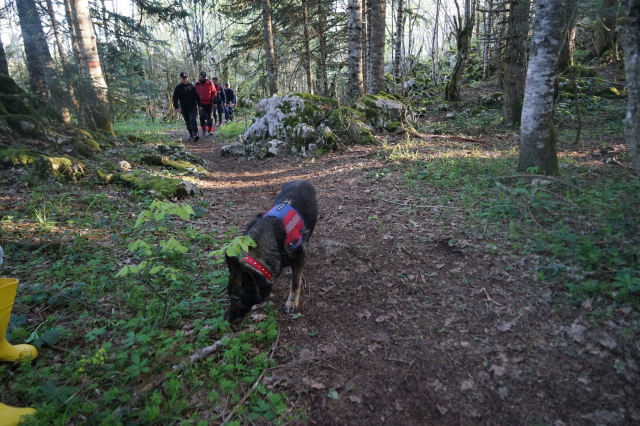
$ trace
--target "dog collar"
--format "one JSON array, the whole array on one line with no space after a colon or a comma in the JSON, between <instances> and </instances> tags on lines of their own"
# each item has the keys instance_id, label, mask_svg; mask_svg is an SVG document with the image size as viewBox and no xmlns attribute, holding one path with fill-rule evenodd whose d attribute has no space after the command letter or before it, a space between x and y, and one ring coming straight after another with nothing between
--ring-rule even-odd
<instances>
[{"instance_id":1,"label":"dog collar","mask_svg":"<svg viewBox=\"0 0 640 426\"><path fill-rule=\"evenodd\" d=\"M247 255L245 257L244 255L244 260L265 276L266 279L270 281L273 279L273 275L268 269L255 259Z\"/></svg>"}]
</instances>

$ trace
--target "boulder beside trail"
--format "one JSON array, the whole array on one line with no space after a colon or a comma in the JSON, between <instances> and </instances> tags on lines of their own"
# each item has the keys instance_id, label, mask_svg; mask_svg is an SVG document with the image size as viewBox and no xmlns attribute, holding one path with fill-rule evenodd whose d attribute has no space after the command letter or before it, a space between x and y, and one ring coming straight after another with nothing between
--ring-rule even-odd
<instances>
[{"instance_id":1,"label":"boulder beside trail","mask_svg":"<svg viewBox=\"0 0 640 426\"><path fill-rule=\"evenodd\" d=\"M382 92L378 95L366 95L358 100L355 108L341 107L336 100L304 93L296 93L288 96L266 98L258 103L256 115L252 124L237 143L226 145L222 148L221 156L251 156L262 158L279 154L284 151L272 143L291 145L291 152L305 153L309 151L312 144L319 149L325 148L337 149L339 143L352 142L363 144L375 143L374 130L393 132L410 127L407 117L407 108L398 97Z\"/></svg>"}]
</instances>

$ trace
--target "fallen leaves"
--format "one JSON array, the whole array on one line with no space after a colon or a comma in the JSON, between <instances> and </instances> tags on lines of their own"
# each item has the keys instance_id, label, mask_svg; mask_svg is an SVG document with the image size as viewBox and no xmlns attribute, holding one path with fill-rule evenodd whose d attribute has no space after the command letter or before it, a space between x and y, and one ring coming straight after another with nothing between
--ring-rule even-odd
<instances>
[{"instance_id":1,"label":"fallen leaves","mask_svg":"<svg viewBox=\"0 0 640 426\"><path fill-rule=\"evenodd\" d=\"M322 351L328 355L335 355L337 350L335 344L331 343L330 343L328 344L327 344L322 347Z\"/></svg>"},{"instance_id":2,"label":"fallen leaves","mask_svg":"<svg viewBox=\"0 0 640 426\"><path fill-rule=\"evenodd\" d=\"M461 384L461 391L465 391L473 389L475 386L475 382L471 379L465 379Z\"/></svg>"},{"instance_id":3,"label":"fallen leaves","mask_svg":"<svg viewBox=\"0 0 640 426\"><path fill-rule=\"evenodd\" d=\"M489 372L493 372L495 377L499 377L503 376L506 372L506 368L503 366L499 366L494 364L490 367Z\"/></svg>"},{"instance_id":4,"label":"fallen leaves","mask_svg":"<svg viewBox=\"0 0 640 426\"><path fill-rule=\"evenodd\" d=\"M611 337L607 336L599 340L599 343L607 348L611 350L615 349L617 346L617 344Z\"/></svg>"},{"instance_id":5,"label":"fallen leaves","mask_svg":"<svg viewBox=\"0 0 640 426\"><path fill-rule=\"evenodd\" d=\"M348 399L349 399L350 402L359 404L362 403L362 398L355 395L350 395Z\"/></svg>"},{"instance_id":6,"label":"fallen leaves","mask_svg":"<svg viewBox=\"0 0 640 426\"><path fill-rule=\"evenodd\" d=\"M371 317L371 313L367 310L366 309L356 314L360 319L364 318L367 319Z\"/></svg>"},{"instance_id":7,"label":"fallen leaves","mask_svg":"<svg viewBox=\"0 0 640 426\"><path fill-rule=\"evenodd\" d=\"M587 329L583 326L575 323L570 326L572 327L567 331L568 336L572 338L575 342L583 342L584 340L584 333Z\"/></svg>"},{"instance_id":8,"label":"fallen leaves","mask_svg":"<svg viewBox=\"0 0 640 426\"><path fill-rule=\"evenodd\" d=\"M319 389L317 390L325 389L325 385L319 382L314 382L316 383L312 383L311 386L314 389Z\"/></svg>"},{"instance_id":9,"label":"fallen leaves","mask_svg":"<svg viewBox=\"0 0 640 426\"><path fill-rule=\"evenodd\" d=\"M510 321L498 326L497 327L498 330L504 332L511 331L511 328L517 323L514 321Z\"/></svg>"},{"instance_id":10,"label":"fallen leaves","mask_svg":"<svg viewBox=\"0 0 640 426\"><path fill-rule=\"evenodd\" d=\"M372 336L372 340L379 342L385 343L390 341L388 334L384 333L385 332L381 332L379 333L374 333Z\"/></svg>"}]
</instances>

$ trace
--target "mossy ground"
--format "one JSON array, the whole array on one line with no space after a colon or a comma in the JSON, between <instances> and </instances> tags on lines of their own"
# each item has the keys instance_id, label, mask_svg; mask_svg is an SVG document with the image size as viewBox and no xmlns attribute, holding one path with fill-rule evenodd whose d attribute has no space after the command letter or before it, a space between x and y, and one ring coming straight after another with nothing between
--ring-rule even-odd
<instances>
[{"instance_id":1,"label":"mossy ground","mask_svg":"<svg viewBox=\"0 0 640 426\"><path fill-rule=\"evenodd\" d=\"M24 166L33 164L40 155L32 152L26 149L16 149L10 148L8 149L0 150L0 165L9 166Z\"/></svg>"}]
</instances>

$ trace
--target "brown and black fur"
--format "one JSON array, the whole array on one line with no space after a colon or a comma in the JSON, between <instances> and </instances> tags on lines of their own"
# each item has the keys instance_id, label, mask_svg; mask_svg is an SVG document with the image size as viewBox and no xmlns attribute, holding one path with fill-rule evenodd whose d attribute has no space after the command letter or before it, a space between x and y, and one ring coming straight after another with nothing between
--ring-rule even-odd
<instances>
[{"instance_id":1,"label":"brown and black fur","mask_svg":"<svg viewBox=\"0 0 640 426\"><path fill-rule=\"evenodd\" d=\"M258 214L254 220L249 224L244 234L251 237L258 246L250 248L248 254L267 268L273 275L273 279L277 278L285 267L292 266L290 293L284 308L285 312L292 313L298 307L299 301L300 287L305 255L305 248L313 232L318 216L318 210L315 189L308 181L295 180L284 184L282 191L275 197L274 206L287 201L302 216L304 223L304 229L302 233L302 243L295 249L285 249L285 231L283 223L279 218L271 216L264 218L264 213ZM272 283L263 275L248 264L242 258L226 256L226 262L229 268L230 274L228 285L228 292L230 300L229 313L229 321L241 320L250 310L252 306L264 302L270 295L272 288Z\"/></svg>"}]
</instances>

